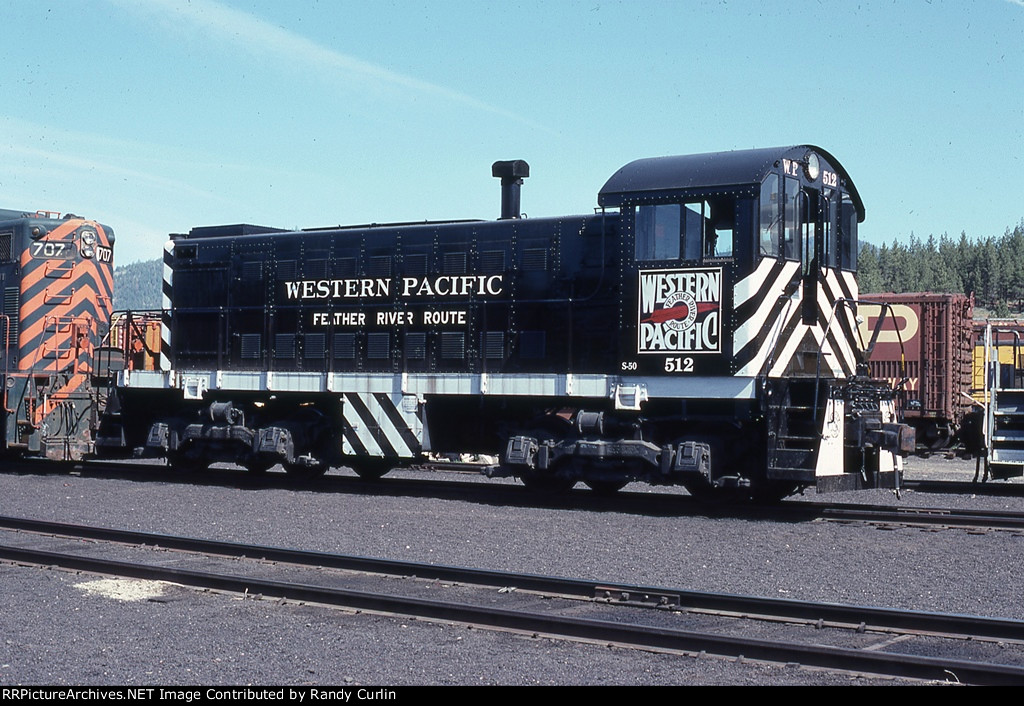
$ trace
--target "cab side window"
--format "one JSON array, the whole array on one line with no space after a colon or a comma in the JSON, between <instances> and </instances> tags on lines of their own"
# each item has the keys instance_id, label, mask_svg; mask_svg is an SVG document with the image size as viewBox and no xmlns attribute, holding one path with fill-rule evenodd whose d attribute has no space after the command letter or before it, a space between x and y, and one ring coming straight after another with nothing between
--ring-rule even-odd
<instances>
[{"instance_id":1,"label":"cab side window","mask_svg":"<svg viewBox=\"0 0 1024 706\"><path fill-rule=\"evenodd\" d=\"M637 206L635 224L635 255L637 261L666 260L676 260L680 258L681 208L680 204L658 204Z\"/></svg>"},{"instance_id":2,"label":"cab side window","mask_svg":"<svg viewBox=\"0 0 1024 706\"><path fill-rule=\"evenodd\" d=\"M733 254L735 230L735 197L729 196L717 196L675 204L641 205L635 209L635 256L637 261L655 261L678 260L695 263L711 259L731 258Z\"/></svg>"}]
</instances>

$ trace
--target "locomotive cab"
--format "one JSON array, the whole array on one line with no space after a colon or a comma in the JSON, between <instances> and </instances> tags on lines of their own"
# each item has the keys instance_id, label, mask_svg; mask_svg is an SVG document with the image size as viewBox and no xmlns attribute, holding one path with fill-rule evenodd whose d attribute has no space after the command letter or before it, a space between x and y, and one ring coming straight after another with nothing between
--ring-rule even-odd
<instances>
[{"instance_id":1,"label":"locomotive cab","mask_svg":"<svg viewBox=\"0 0 1024 706\"><path fill-rule=\"evenodd\" d=\"M819 148L799 147L786 150L762 150L640 160L623 167L602 189L598 202L604 207L619 207L625 226L624 259L638 270L640 302L623 297L623 324L630 306L641 306L644 317L628 333L637 340L636 370L653 374L671 372L675 366L697 374L753 376L814 375L819 373L818 346L809 339L827 326L837 300L856 298L857 223L865 217L863 207L849 177ZM831 377L854 374L854 351L849 338L831 331L830 342L822 348ZM784 329L794 329L801 323L798 357L774 348ZM760 312L752 322L749 313L756 306ZM675 287L682 278L694 284Z\"/></svg>"},{"instance_id":2,"label":"locomotive cab","mask_svg":"<svg viewBox=\"0 0 1024 706\"><path fill-rule=\"evenodd\" d=\"M912 447L911 431L896 422L891 392L864 380L862 346L856 330L856 285L857 224L865 218L863 204L849 175L831 155L815 146L639 160L623 167L602 189L599 204L620 209L624 225L624 293L620 318L622 370L655 377L644 382L651 398L644 411L672 421L653 425L660 443L698 442L710 469L685 481L693 489L756 485L778 494L807 485L831 489L898 483L899 454ZM763 468L761 479L742 469Z\"/></svg>"}]
</instances>

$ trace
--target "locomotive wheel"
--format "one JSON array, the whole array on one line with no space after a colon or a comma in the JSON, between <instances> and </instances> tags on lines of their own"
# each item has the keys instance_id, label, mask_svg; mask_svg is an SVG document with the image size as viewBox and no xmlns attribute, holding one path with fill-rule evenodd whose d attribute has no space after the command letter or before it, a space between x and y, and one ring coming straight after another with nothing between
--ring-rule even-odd
<instances>
[{"instance_id":1,"label":"locomotive wheel","mask_svg":"<svg viewBox=\"0 0 1024 706\"><path fill-rule=\"evenodd\" d=\"M712 486L703 478L689 480L682 483L689 494L699 501L707 501L718 500L722 498L724 494L721 490Z\"/></svg>"},{"instance_id":2,"label":"locomotive wheel","mask_svg":"<svg viewBox=\"0 0 1024 706\"><path fill-rule=\"evenodd\" d=\"M563 459L545 471L541 471L534 469L523 469L519 471L518 476L521 482L529 489L536 492L551 493L564 493L576 486L576 479L558 473L559 468L565 468L569 461ZM541 443L563 439L566 435L572 432L572 426L564 419L554 415L550 415L539 421L541 426L529 432L528 435L537 439Z\"/></svg>"},{"instance_id":3,"label":"locomotive wheel","mask_svg":"<svg viewBox=\"0 0 1024 706\"><path fill-rule=\"evenodd\" d=\"M591 480L585 480L584 483L594 492L600 495L609 496L615 494L627 485L628 481Z\"/></svg>"},{"instance_id":4,"label":"locomotive wheel","mask_svg":"<svg viewBox=\"0 0 1024 706\"><path fill-rule=\"evenodd\" d=\"M266 472L275 464L264 461L255 461L245 464L245 467L248 473L255 476L261 476L266 474Z\"/></svg>"},{"instance_id":5,"label":"locomotive wheel","mask_svg":"<svg viewBox=\"0 0 1024 706\"><path fill-rule=\"evenodd\" d=\"M285 463L283 466L288 476L300 481L307 481L315 479L325 474L330 467L326 464L305 465L290 463Z\"/></svg>"},{"instance_id":6,"label":"locomotive wheel","mask_svg":"<svg viewBox=\"0 0 1024 706\"><path fill-rule=\"evenodd\" d=\"M183 454L174 454L168 456L168 461L171 467L176 471L187 473L196 473L204 471L208 469L210 462Z\"/></svg>"}]
</instances>

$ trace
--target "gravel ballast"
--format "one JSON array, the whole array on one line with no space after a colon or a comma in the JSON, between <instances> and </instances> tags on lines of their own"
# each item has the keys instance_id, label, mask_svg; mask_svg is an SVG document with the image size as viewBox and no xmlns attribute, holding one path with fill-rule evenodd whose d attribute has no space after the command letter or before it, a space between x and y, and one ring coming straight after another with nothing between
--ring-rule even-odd
<instances>
[{"instance_id":1,"label":"gravel ballast","mask_svg":"<svg viewBox=\"0 0 1024 706\"><path fill-rule=\"evenodd\" d=\"M500 503L501 493L453 498L440 493L376 494L261 487L244 484L197 485L76 473L0 473L0 514L332 552L658 586L1024 619L1019 555L1024 537L1012 532L926 531L914 528L881 529L859 523L762 521L742 518L616 510L614 503L588 509ZM253 600L172 587L160 597L129 601L77 587L95 578L56 570L0 565L7 601L0 658L0 684L813 684L892 683L800 669L650 653L496 633L456 626ZM873 491L847 494L853 502L1024 510L1022 498L941 495ZM910 459L908 477L973 476L972 462Z\"/></svg>"}]
</instances>

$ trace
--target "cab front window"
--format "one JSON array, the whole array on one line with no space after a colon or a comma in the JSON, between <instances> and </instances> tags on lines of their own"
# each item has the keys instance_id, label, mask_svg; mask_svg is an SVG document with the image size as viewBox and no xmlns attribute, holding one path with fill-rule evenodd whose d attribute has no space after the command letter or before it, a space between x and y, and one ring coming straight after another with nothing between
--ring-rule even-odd
<instances>
[{"instance_id":1,"label":"cab front window","mask_svg":"<svg viewBox=\"0 0 1024 706\"><path fill-rule=\"evenodd\" d=\"M840 262L842 269L857 270L858 240L857 230L858 218L857 209L849 195L844 193L840 207L839 220Z\"/></svg>"},{"instance_id":2,"label":"cab front window","mask_svg":"<svg viewBox=\"0 0 1024 706\"><path fill-rule=\"evenodd\" d=\"M779 191L779 176L771 174L762 182L760 200L760 228L759 253L762 257L777 258L780 252L781 229L782 223L782 202Z\"/></svg>"}]
</instances>

